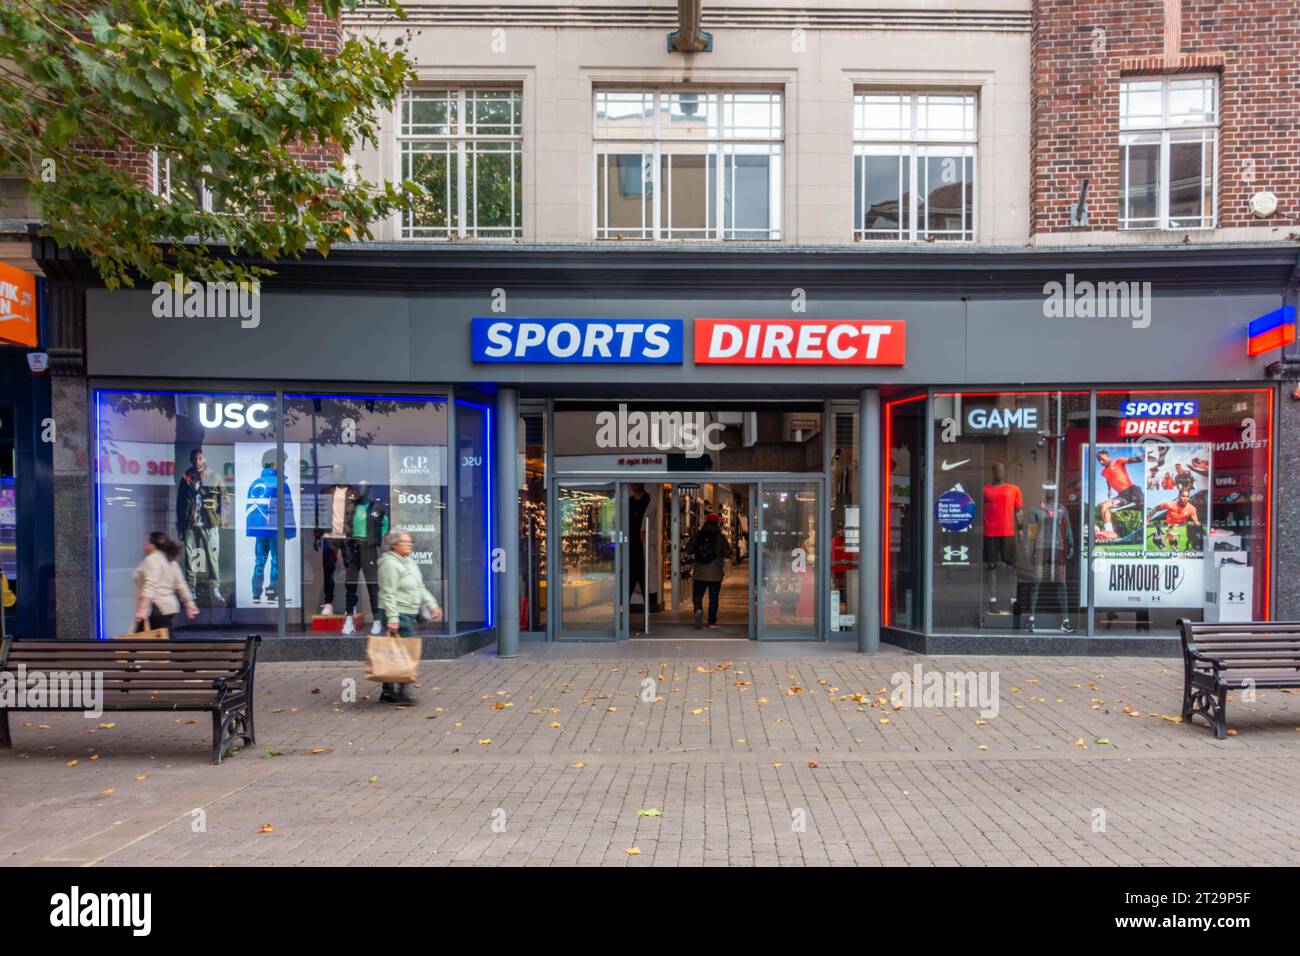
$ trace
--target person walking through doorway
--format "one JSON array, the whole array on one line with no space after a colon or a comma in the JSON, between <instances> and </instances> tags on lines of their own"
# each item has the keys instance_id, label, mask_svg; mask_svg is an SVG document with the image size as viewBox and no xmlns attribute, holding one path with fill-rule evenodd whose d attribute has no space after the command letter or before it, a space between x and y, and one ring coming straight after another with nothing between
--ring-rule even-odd
<instances>
[{"instance_id":1,"label":"person walking through doorway","mask_svg":"<svg viewBox=\"0 0 1300 956\"><path fill-rule=\"evenodd\" d=\"M726 562L732 555L732 548L722 530L721 515L711 512L706 515L703 527L688 541L686 550L693 558L692 576L693 588L694 626L698 631L703 625L703 602L706 591L708 595L708 628L718 629L717 619L721 585L726 572Z\"/></svg>"},{"instance_id":2,"label":"person walking through doorway","mask_svg":"<svg viewBox=\"0 0 1300 956\"><path fill-rule=\"evenodd\" d=\"M639 584L644 604L649 605L649 597L646 584L645 537L644 519L652 499L644 484L633 483L629 485L630 495L627 514L628 518L627 539L630 544L627 602L630 609L632 593Z\"/></svg>"}]
</instances>

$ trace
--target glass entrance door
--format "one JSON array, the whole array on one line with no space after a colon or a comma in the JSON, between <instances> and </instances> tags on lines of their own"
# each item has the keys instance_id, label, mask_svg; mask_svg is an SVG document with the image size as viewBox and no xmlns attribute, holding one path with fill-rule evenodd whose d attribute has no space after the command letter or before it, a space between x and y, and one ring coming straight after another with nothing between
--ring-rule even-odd
<instances>
[{"instance_id":1,"label":"glass entrance door","mask_svg":"<svg viewBox=\"0 0 1300 956\"><path fill-rule=\"evenodd\" d=\"M818 603L822 589L818 587L817 534L820 503L820 481L779 481L759 483L755 575L756 612L759 639L799 640L820 638Z\"/></svg>"},{"instance_id":2,"label":"glass entrance door","mask_svg":"<svg viewBox=\"0 0 1300 956\"><path fill-rule=\"evenodd\" d=\"M559 560L551 564L561 572L552 578L558 585L558 593L550 596L555 603L554 618L556 638L562 640L614 640L620 632L620 583L623 579L621 536L623 506L620 499L618 482L603 483L561 483L557 489L557 519L556 539Z\"/></svg>"}]
</instances>

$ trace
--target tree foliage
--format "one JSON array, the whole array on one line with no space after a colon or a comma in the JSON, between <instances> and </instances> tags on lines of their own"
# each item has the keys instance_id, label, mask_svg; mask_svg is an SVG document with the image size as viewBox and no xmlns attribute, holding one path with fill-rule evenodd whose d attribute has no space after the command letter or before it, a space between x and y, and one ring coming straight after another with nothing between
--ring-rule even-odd
<instances>
[{"instance_id":1,"label":"tree foliage","mask_svg":"<svg viewBox=\"0 0 1300 956\"><path fill-rule=\"evenodd\" d=\"M315 249L324 256L339 242L370 238L369 224L390 215L421 189L413 184L366 183L354 174L346 160L360 143L378 146L379 112L388 108L414 76L402 42L344 33L340 49L312 42L312 11L336 18L342 11L375 2L402 14L396 0L4 0L0 5L0 174L26 178L46 235L89 256L107 286L131 285L139 277L166 281L175 271L195 280L242 280L269 273L265 266L239 264L228 255L266 261ZM157 167L160 194L122 164L122 156Z\"/></svg>"}]
</instances>

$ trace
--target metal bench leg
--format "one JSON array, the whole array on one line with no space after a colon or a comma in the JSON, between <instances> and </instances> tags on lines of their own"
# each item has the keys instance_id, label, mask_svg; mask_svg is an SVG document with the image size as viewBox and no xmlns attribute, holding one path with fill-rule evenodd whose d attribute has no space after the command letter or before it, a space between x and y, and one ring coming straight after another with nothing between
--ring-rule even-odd
<instances>
[{"instance_id":1,"label":"metal bench leg","mask_svg":"<svg viewBox=\"0 0 1300 956\"><path fill-rule=\"evenodd\" d=\"M1183 721L1190 723L1193 715L1193 707L1192 690L1190 674L1186 674L1185 677L1181 716Z\"/></svg>"},{"instance_id":2,"label":"metal bench leg","mask_svg":"<svg viewBox=\"0 0 1300 956\"><path fill-rule=\"evenodd\" d=\"M12 749L12 745L9 726L9 714L7 710L0 710L0 749Z\"/></svg>"},{"instance_id":3,"label":"metal bench leg","mask_svg":"<svg viewBox=\"0 0 1300 956\"><path fill-rule=\"evenodd\" d=\"M1225 687L1218 690L1216 713L1214 716L1214 727L1217 739L1224 740L1227 735L1226 701L1227 695L1227 688Z\"/></svg>"},{"instance_id":4,"label":"metal bench leg","mask_svg":"<svg viewBox=\"0 0 1300 956\"><path fill-rule=\"evenodd\" d=\"M246 704L244 710L245 724L245 732L242 737L250 746L256 744L252 699L250 698Z\"/></svg>"},{"instance_id":5,"label":"metal bench leg","mask_svg":"<svg viewBox=\"0 0 1300 956\"><path fill-rule=\"evenodd\" d=\"M222 716L220 710L214 710L212 714L213 726L213 750L212 763L215 765L221 765L224 748L224 730Z\"/></svg>"}]
</instances>

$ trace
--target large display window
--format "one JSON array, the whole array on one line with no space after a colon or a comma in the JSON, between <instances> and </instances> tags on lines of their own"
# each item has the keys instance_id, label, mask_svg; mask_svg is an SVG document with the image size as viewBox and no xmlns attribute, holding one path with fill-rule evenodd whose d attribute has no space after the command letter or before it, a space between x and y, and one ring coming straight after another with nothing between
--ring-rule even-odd
<instances>
[{"instance_id":1,"label":"large display window","mask_svg":"<svg viewBox=\"0 0 1300 956\"><path fill-rule=\"evenodd\" d=\"M286 632L348 635L380 632L378 566L387 534L406 531L414 540L413 558L420 567L426 587L445 608L447 581L443 527L448 502L447 433L447 403L442 399L286 394L284 398L285 448L297 456L302 497L301 535L292 544L301 578L302 602L287 605ZM423 632L444 631L448 625L445 614L440 621L419 620L417 629Z\"/></svg>"},{"instance_id":2,"label":"large display window","mask_svg":"<svg viewBox=\"0 0 1300 956\"><path fill-rule=\"evenodd\" d=\"M1214 622L1264 620L1269 617L1272 390L1142 390L1098 391L1096 444L1088 463L1091 526L1094 539L1091 578L1097 633L1173 631L1179 618Z\"/></svg>"},{"instance_id":3,"label":"large display window","mask_svg":"<svg viewBox=\"0 0 1300 956\"><path fill-rule=\"evenodd\" d=\"M884 561L884 620L887 625L935 634L1143 636L1175 634L1179 618L1214 622L1268 620L1271 608L1271 482L1273 389L1189 388L1179 389L1085 389L1050 391L939 392L885 403L887 516ZM914 427L923 408L928 434Z\"/></svg>"},{"instance_id":4,"label":"large display window","mask_svg":"<svg viewBox=\"0 0 1300 956\"><path fill-rule=\"evenodd\" d=\"M288 567L281 567L281 517L284 538L291 541L299 531L301 446L287 443L278 453L275 395L247 394L99 391L95 392L95 437L96 539L99 597L99 636L127 633L135 628L147 539L156 533L165 537L164 551L179 549L175 558L197 615L176 617L173 627L210 627L275 629L281 600L287 608L302 604L297 552L287 550Z\"/></svg>"}]
</instances>

